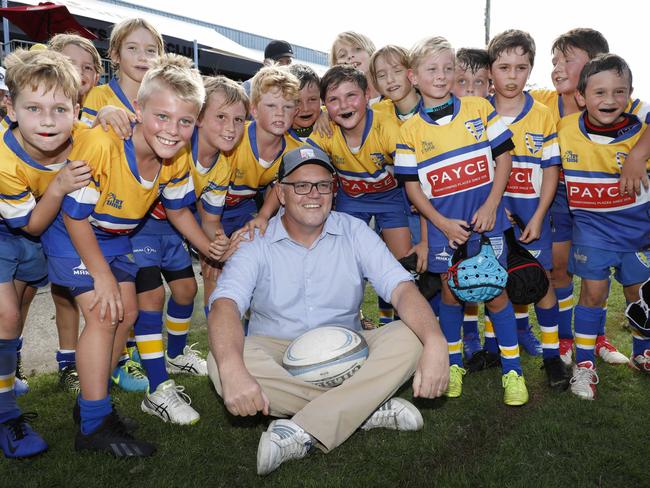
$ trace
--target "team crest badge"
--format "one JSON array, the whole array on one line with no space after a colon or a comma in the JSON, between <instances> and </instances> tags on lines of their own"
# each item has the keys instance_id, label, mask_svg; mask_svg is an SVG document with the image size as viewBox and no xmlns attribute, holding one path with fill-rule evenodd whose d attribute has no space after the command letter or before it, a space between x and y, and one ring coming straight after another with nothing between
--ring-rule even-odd
<instances>
[{"instance_id":1,"label":"team crest badge","mask_svg":"<svg viewBox=\"0 0 650 488\"><path fill-rule=\"evenodd\" d=\"M503 237L490 237L489 239L495 255L498 258L502 255L504 246L504 242Z\"/></svg>"},{"instance_id":2,"label":"team crest badge","mask_svg":"<svg viewBox=\"0 0 650 488\"><path fill-rule=\"evenodd\" d=\"M532 256L537 260L541 253L541 250L528 250Z\"/></svg>"},{"instance_id":3,"label":"team crest badge","mask_svg":"<svg viewBox=\"0 0 650 488\"><path fill-rule=\"evenodd\" d=\"M538 134L526 132L525 137L525 142L526 146L530 153L534 155L538 153L542 148L544 139L542 134Z\"/></svg>"},{"instance_id":4,"label":"team crest badge","mask_svg":"<svg viewBox=\"0 0 650 488\"><path fill-rule=\"evenodd\" d=\"M642 252L639 252L635 253L638 259L646 268L650 268L650 256L648 252L640 251Z\"/></svg>"},{"instance_id":5,"label":"team crest badge","mask_svg":"<svg viewBox=\"0 0 650 488\"><path fill-rule=\"evenodd\" d=\"M477 141L481 140L484 133L485 129L483 122L480 118L475 118L477 119L472 119L465 122L465 126L470 133Z\"/></svg>"},{"instance_id":6,"label":"team crest badge","mask_svg":"<svg viewBox=\"0 0 650 488\"><path fill-rule=\"evenodd\" d=\"M627 153L623 152L616 152L615 159L616 157L616 162L619 169L622 169L622 167L627 157Z\"/></svg>"}]
</instances>

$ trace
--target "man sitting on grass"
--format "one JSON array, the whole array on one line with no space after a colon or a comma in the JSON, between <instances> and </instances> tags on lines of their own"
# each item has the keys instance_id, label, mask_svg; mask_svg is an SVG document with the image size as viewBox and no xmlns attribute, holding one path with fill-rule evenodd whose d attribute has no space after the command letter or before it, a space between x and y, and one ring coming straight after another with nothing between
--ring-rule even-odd
<instances>
[{"instance_id":1,"label":"man sitting on grass","mask_svg":"<svg viewBox=\"0 0 650 488\"><path fill-rule=\"evenodd\" d=\"M436 398L446 391L449 375L446 341L430 308L413 283L410 275L395 259L382 241L360 220L331 210L335 170L327 156L317 148L302 146L285 154L280 165L275 191L284 209L271 219L264 235L242 243L227 263L212 296L208 327L211 353L208 358L209 375L230 414L244 416L262 414L291 419L274 420L260 438L257 457L257 474L267 475L285 461L304 457L314 444L326 452L343 443L357 428L369 429L379 427L401 430L420 430L424 424L421 414L412 404L400 398L391 398L398 388L415 373L413 387L414 397ZM327 390L292 376L281 366L281 358L291 341L309 329L338 323L361 334L370 346L368 359L355 375L338 387ZM382 298L394 305L402 319L375 330L362 331L358 312L363 298L365 277ZM241 317L250 308L249 334L245 338Z\"/></svg>"}]
</instances>

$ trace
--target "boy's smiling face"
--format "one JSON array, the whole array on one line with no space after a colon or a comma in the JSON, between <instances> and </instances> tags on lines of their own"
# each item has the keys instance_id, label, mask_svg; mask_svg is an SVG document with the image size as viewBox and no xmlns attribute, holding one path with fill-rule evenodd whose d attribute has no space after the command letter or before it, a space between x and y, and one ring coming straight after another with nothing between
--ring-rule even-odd
<instances>
[{"instance_id":1,"label":"boy's smiling face","mask_svg":"<svg viewBox=\"0 0 650 488\"><path fill-rule=\"evenodd\" d=\"M305 85L300 91L300 97L296 114L293 121L293 127L306 128L312 127L320 115L321 111L320 91L318 85L312 82Z\"/></svg>"},{"instance_id":2,"label":"boy's smiling face","mask_svg":"<svg viewBox=\"0 0 650 488\"><path fill-rule=\"evenodd\" d=\"M330 86L327 91L324 101L329 115L332 120L344 130L350 131L358 127L360 123L365 120L366 111L368 100L367 94L360 88L358 84L350 81L344 81L336 86Z\"/></svg>"},{"instance_id":3,"label":"boy's smiling face","mask_svg":"<svg viewBox=\"0 0 650 488\"><path fill-rule=\"evenodd\" d=\"M420 61L416 68L410 70L410 78L412 83L419 89L426 107L430 107L438 105L445 102L450 98L450 94L454 83L455 75L455 61L453 51L449 49L445 49L427 55Z\"/></svg>"},{"instance_id":4,"label":"boy's smiling face","mask_svg":"<svg viewBox=\"0 0 650 488\"><path fill-rule=\"evenodd\" d=\"M376 88L383 96L397 102L403 99L409 94L412 89L412 85L408 78L408 69L396 59L385 55L381 55L375 59L374 65L377 84Z\"/></svg>"},{"instance_id":5,"label":"boy's smiling face","mask_svg":"<svg viewBox=\"0 0 650 488\"><path fill-rule=\"evenodd\" d=\"M90 89L96 85L99 79L99 74L97 73L93 59L89 52L74 44L70 43L63 48L61 53L68 57L78 72L80 76L81 83L79 95L80 102L90 90Z\"/></svg>"},{"instance_id":6,"label":"boy's smiling face","mask_svg":"<svg viewBox=\"0 0 650 488\"><path fill-rule=\"evenodd\" d=\"M57 88L46 91L45 85L41 84L33 91L28 85L22 89L14 100L8 100L7 108L9 117L14 121L18 122L18 128L13 131L23 147L31 157L40 162L51 157L55 157L67 146L78 111L79 106L63 93L61 89Z\"/></svg>"},{"instance_id":7,"label":"boy's smiling face","mask_svg":"<svg viewBox=\"0 0 650 488\"><path fill-rule=\"evenodd\" d=\"M556 91L560 94L572 94L576 91L581 71L584 66L590 59L588 53L582 49L569 47L563 52L557 49L552 52L552 60L553 68L551 74L551 78Z\"/></svg>"},{"instance_id":8,"label":"boy's smiling face","mask_svg":"<svg viewBox=\"0 0 650 488\"><path fill-rule=\"evenodd\" d=\"M629 77L625 74L620 74L613 70L598 72L588 78L586 88L584 94L576 92L576 99L578 103L586 108L588 118L591 123L597 126L608 126L620 121L621 116L628 104L632 91Z\"/></svg>"},{"instance_id":9,"label":"boy's smiling face","mask_svg":"<svg viewBox=\"0 0 650 488\"><path fill-rule=\"evenodd\" d=\"M146 72L149 68L153 60L160 55L154 36L145 28L139 27L125 37L117 53L112 53L112 59L119 63L120 76L124 76L140 84Z\"/></svg>"},{"instance_id":10,"label":"boy's smiling face","mask_svg":"<svg viewBox=\"0 0 650 488\"><path fill-rule=\"evenodd\" d=\"M197 124L200 129L201 138L204 136L220 151L227 152L231 151L243 136L246 117L246 110L243 102L237 102L225 105L225 101L226 97L224 91L216 91L208 97L203 115Z\"/></svg>"}]
</instances>

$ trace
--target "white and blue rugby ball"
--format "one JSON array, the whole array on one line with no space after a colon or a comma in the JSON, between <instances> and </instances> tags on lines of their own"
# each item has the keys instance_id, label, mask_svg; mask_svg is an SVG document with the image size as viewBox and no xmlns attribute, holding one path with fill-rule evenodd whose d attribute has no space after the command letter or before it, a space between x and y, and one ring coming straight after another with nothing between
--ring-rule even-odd
<instances>
[{"instance_id":1,"label":"white and blue rugby ball","mask_svg":"<svg viewBox=\"0 0 650 488\"><path fill-rule=\"evenodd\" d=\"M290 343L283 357L283 367L291 374L317 386L328 388L336 387L355 373L362 365L368 356L368 346L364 338L357 333L344 327L336 326L323 326L306 332Z\"/></svg>"}]
</instances>

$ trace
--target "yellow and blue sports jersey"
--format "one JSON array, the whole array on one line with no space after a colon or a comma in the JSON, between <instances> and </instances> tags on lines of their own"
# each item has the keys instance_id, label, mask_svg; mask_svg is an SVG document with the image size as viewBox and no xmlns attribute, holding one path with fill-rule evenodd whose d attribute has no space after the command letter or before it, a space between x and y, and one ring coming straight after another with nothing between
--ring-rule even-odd
<instances>
[{"instance_id":1,"label":"yellow and blue sports jersey","mask_svg":"<svg viewBox=\"0 0 650 488\"><path fill-rule=\"evenodd\" d=\"M504 194L504 206L511 212L517 215L526 223L531 219L539 204L544 169L556 165L561 165L560 153L557 138L556 127L549 109L526 93L523 110L508 126L513 135L512 139L515 147L511 152L512 158L512 170ZM492 96L489 100L494 106L495 100Z\"/></svg>"},{"instance_id":2,"label":"yellow and blue sports jersey","mask_svg":"<svg viewBox=\"0 0 650 488\"><path fill-rule=\"evenodd\" d=\"M340 127L335 124L331 125L333 135L330 137L314 134L308 139L308 143L320 148L329 155L338 175L340 186L338 193L342 192L347 196L360 201L380 203L385 193L396 189L398 184L393 174L393 164L397 140L399 136L399 127L392 116L386 113L377 113L367 108L365 124L360 146L357 151L350 148ZM358 211L373 211L360 208Z\"/></svg>"},{"instance_id":3,"label":"yellow and blue sports jersey","mask_svg":"<svg viewBox=\"0 0 650 488\"><path fill-rule=\"evenodd\" d=\"M0 122L0 134L1 134L8 130L12 123L11 119L6 115L5 115Z\"/></svg>"},{"instance_id":4,"label":"yellow and blue sports jersey","mask_svg":"<svg viewBox=\"0 0 650 488\"><path fill-rule=\"evenodd\" d=\"M136 113L130 101L121 88L116 78L112 78L108 84L93 87L87 95L84 101L84 105L81 112L81 121L90 126L92 126L100 109L109 105L122 108L132 115Z\"/></svg>"},{"instance_id":5,"label":"yellow and blue sports jersey","mask_svg":"<svg viewBox=\"0 0 650 488\"><path fill-rule=\"evenodd\" d=\"M584 113L576 113L563 118L558 128L558 136L567 189L568 203L573 216L573 244L615 251L634 252L650 247L650 237L648 219L650 208L650 191L642 188L641 195L621 195L619 191L619 179L622 165L630 150L636 143L646 127L635 115L629 115L630 122L622 133L608 143L595 142L590 138L585 126Z\"/></svg>"},{"instance_id":6,"label":"yellow and blue sports jersey","mask_svg":"<svg viewBox=\"0 0 650 488\"><path fill-rule=\"evenodd\" d=\"M258 192L262 192L276 179L279 165L283 154L300 146L299 142L293 138L286 135L283 137L281 149L274 159L266 165L261 162L256 139L256 122L254 121L247 125L242 139L230 156L232 163L232 176L226 199L226 205L223 213L232 217L250 213L251 207L255 206L254 199Z\"/></svg>"},{"instance_id":7,"label":"yellow and blue sports jersey","mask_svg":"<svg viewBox=\"0 0 650 488\"><path fill-rule=\"evenodd\" d=\"M147 183L143 182L139 174L132 139L122 141L113 131L106 132L100 127L81 132L75 139L70 159L87 161L91 169L91 182L85 187L68 194L64 199L61 212L42 240L46 255L60 257L79 257L60 218L63 212L76 220L87 219L92 226L104 256L116 256L131 253L131 247L127 235L133 231L147 214L159 196L165 207L175 209L190 205L196 200L187 162L187 157L178 156L163 163L155 180ZM180 151L189 151L188 146Z\"/></svg>"},{"instance_id":8,"label":"yellow and blue sports jersey","mask_svg":"<svg viewBox=\"0 0 650 488\"><path fill-rule=\"evenodd\" d=\"M479 97L464 97L460 99L452 95L453 115L449 123L439 124L430 118L421 103L419 113L402 125L395 162L395 171L397 176L407 181L419 181L423 191L437 211L447 218L464 220L470 222L473 215L485 202L491 190L494 177L493 158L510 149L512 134L487 100ZM438 229L428 222L429 246L442 248L448 244L448 238ZM502 202L497 209L497 219L493 230L487 236L501 236L508 225ZM473 239L479 238L475 233Z\"/></svg>"},{"instance_id":9,"label":"yellow and blue sports jersey","mask_svg":"<svg viewBox=\"0 0 650 488\"><path fill-rule=\"evenodd\" d=\"M406 114L400 114L397 109L397 108L392 100L387 98L385 98L377 103L373 105L372 110L377 113L385 113L393 117L394 119L400 126L407 120L417 113L417 106L410 112Z\"/></svg>"},{"instance_id":10,"label":"yellow and blue sports jersey","mask_svg":"<svg viewBox=\"0 0 650 488\"><path fill-rule=\"evenodd\" d=\"M65 164L42 165L31 157L20 144L13 133L13 129L17 128L17 124L12 124L9 130L4 132L0 146L0 234L13 235L16 231L11 229L19 229L29 223L29 219L38 199L43 196L47 188L59 171ZM84 124L75 123L72 132L73 138L83 130L88 130Z\"/></svg>"}]
</instances>

